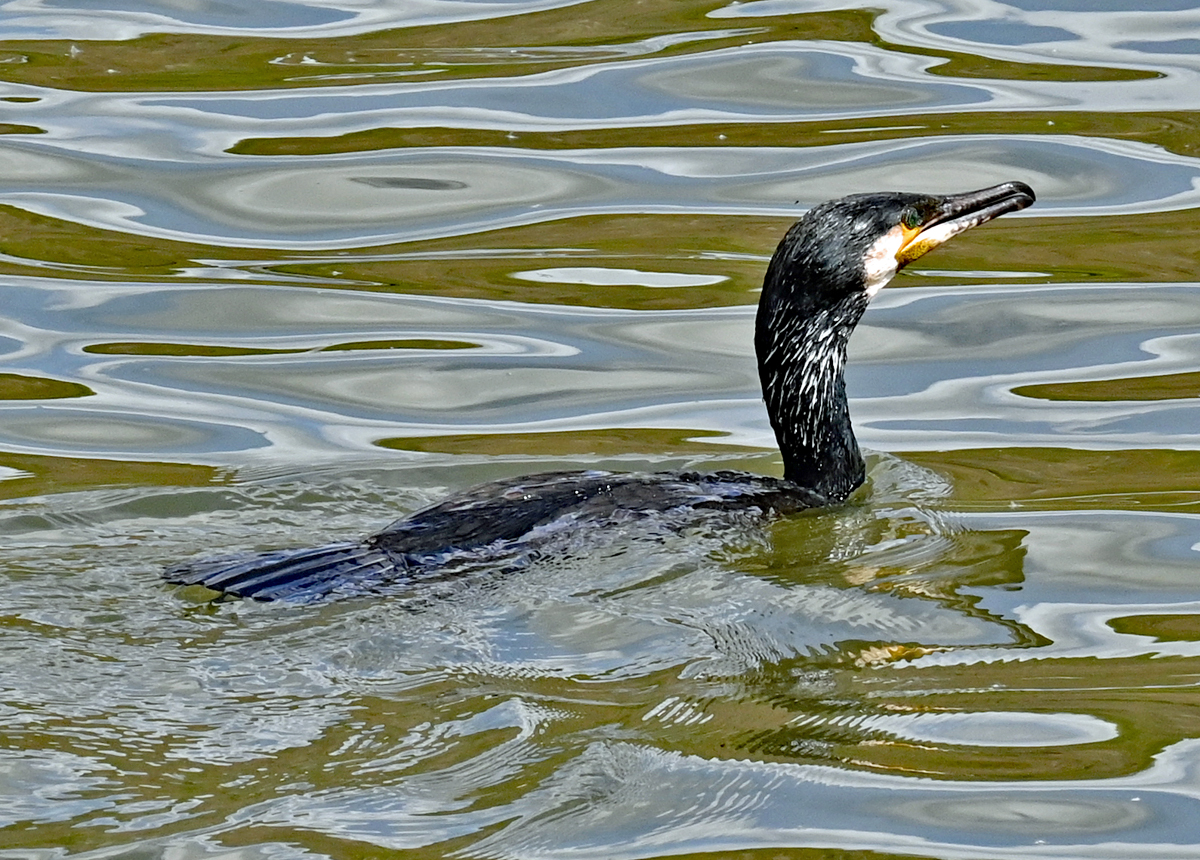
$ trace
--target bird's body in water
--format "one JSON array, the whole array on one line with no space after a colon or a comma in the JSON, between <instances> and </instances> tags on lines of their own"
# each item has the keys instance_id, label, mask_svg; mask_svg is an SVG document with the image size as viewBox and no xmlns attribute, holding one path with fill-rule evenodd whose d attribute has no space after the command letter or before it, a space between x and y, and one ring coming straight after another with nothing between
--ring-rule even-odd
<instances>
[{"instance_id":1,"label":"bird's body in water","mask_svg":"<svg viewBox=\"0 0 1200 860\"><path fill-rule=\"evenodd\" d=\"M165 573L171 583L203 585L228 594L262 599L311 598L338 591L360 592L386 588L428 575L454 555L511 556L514 547L535 547L561 531L658 514L674 515L682 525L691 511L743 511L771 517L841 503L862 484L866 470L851 426L844 382L847 341L872 297L905 265L960 232L1033 203L1035 194L1026 184L1011 182L978 191L947 196L891 192L850 196L812 208L785 234L768 266L756 321L755 345L766 408L784 459L783 480L744 472L622 474L596 471L546 473L479 485L415 513L362 540L316 547L201 559L176 565Z\"/></svg>"}]
</instances>

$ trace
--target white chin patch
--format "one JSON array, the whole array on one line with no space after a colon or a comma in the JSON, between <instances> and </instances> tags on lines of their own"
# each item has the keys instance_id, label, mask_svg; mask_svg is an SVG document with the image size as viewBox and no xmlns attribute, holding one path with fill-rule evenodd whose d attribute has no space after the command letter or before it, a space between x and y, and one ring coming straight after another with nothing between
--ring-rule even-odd
<instances>
[{"instance_id":1,"label":"white chin patch","mask_svg":"<svg viewBox=\"0 0 1200 860\"><path fill-rule=\"evenodd\" d=\"M897 255L904 243L904 235L901 226L896 226L878 239L867 253L864 260L865 290L869 298L873 298L895 275L898 269Z\"/></svg>"}]
</instances>

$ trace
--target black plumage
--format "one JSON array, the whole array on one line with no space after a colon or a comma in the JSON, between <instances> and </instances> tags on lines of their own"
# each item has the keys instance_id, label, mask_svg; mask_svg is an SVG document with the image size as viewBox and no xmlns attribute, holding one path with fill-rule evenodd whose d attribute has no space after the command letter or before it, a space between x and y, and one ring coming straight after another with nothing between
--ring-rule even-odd
<instances>
[{"instance_id":1,"label":"black plumage","mask_svg":"<svg viewBox=\"0 0 1200 860\"><path fill-rule=\"evenodd\" d=\"M822 204L807 212L783 237L767 269L756 321L755 344L765 403L783 457L784 479L741 472L624 474L596 471L546 473L479 485L406 517L361 541L188 561L167 569L165 577L174 584L200 584L228 594L266 599L368 591L433 576L448 560L465 557L512 557L516 548L533 547L566 530L666 513L670 522L686 524L688 511L736 510L775 516L842 502L864 481L865 467L851 425L844 381L847 342L872 297L900 268L956 234L1005 213L1025 208L1034 201L1034 192L1024 183L1010 182L966 194L943 196L892 192L857 195Z\"/></svg>"}]
</instances>

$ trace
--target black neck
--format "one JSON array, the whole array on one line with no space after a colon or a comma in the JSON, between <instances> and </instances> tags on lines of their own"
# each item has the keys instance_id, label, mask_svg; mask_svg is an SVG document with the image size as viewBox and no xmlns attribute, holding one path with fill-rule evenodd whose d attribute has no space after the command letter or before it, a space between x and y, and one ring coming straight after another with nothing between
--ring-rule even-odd
<instances>
[{"instance_id":1,"label":"black neck","mask_svg":"<svg viewBox=\"0 0 1200 860\"><path fill-rule=\"evenodd\" d=\"M768 412L783 458L786 479L819 493L831 502L843 501L864 481L865 467L851 425L844 381L846 349L850 334L866 309L868 297L860 292L847 296L841 303L826 309L798 308L767 290L759 307L755 339L761 383Z\"/></svg>"}]
</instances>

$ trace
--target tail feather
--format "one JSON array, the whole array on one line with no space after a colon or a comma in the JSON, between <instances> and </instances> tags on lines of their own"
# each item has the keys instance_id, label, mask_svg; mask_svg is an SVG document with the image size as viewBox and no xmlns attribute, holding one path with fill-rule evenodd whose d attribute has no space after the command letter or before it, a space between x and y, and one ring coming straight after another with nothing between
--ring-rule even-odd
<instances>
[{"instance_id":1,"label":"tail feather","mask_svg":"<svg viewBox=\"0 0 1200 860\"><path fill-rule=\"evenodd\" d=\"M339 590L367 589L372 584L394 579L399 571L394 558L376 547L361 543L340 543L318 547L204 558L172 566L164 572L165 579L173 584L189 585L196 584L231 595L266 600L286 599L292 597L311 599Z\"/></svg>"}]
</instances>

